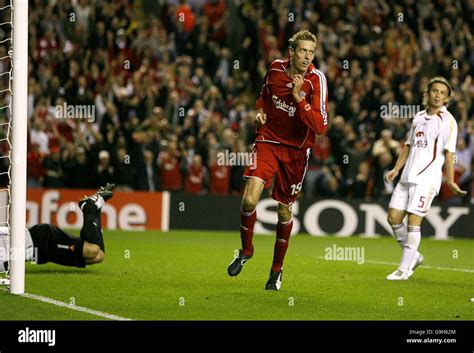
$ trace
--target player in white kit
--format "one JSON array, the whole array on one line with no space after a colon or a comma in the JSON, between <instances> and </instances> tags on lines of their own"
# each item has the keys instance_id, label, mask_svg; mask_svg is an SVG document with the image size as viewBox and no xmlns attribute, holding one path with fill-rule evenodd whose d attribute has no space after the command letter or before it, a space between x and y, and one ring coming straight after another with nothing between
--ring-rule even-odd
<instances>
[{"instance_id":1,"label":"player in white kit","mask_svg":"<svg viewBox=\"0 0 474 353\"><path fill-rule=\"evenodd\" d=\"M402 248L403 252L399 268L394 272L387 276L387 280L407 280L412 276L416 267L423 262L424 258L418 251L421 238L421 224L441 186L443 164L446 170L447 184L455 195L462 196L466 194L454 181L454 157L456 145L458 127L455 119L446 108L452 89L448 81L442 77L435 77L430 80L425 91L424 104L426 109L417 113L414 117L408 138L394 168L386 176L386 181L391 183L398 174L400 170L404 167L401 177L392 195L389 206L388 221L392 228L394 236ZM406 214L408 214L408 227L402 222Z\"/></svg>"}]
</instances>

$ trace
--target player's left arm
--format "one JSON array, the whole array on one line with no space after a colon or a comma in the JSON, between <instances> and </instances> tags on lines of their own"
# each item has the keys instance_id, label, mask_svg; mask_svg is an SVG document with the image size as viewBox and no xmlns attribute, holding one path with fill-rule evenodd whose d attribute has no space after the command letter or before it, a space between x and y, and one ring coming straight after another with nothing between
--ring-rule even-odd
<instances>
[{"instance_id":1,"label":"player's left arm","mask_svg":"<svg viewBox=\"0 0 474 353\"><path fill-rule=\"evenodd\" d=\"M312 96L311 102L308 102L305 98L300 95L304 82L302 75L296 75L293 79L294 84L292 94L297 103L297 107L300 119L312 130L318 134L323 134L327 131L328 125L328 120L327 107L328 99L327 82L324 74L320 73L314 81L312 82L314 89Z\"/></svg>"},{"instance_id":2,"label":"player's left arm","mask_svg":"<svg viewBox=\"0 0 474 353\"><path fill-rule=\"evenodd\" d=\"M453 193L458 196L463 196L467 194L467 191L463 190L460 189L460 188L454 180L454 161L455 157L453 153L447 150L445 150L445 166L447 178L447 184Z\"/></svg>"},{"instance_id":3,"label":"player's left arm","mask_svg":"<svg viewBox=\"0 0 474 353\"><path fill-rule=\"evenodd\" d=\"M445 161L444 165L446 170L447 184L453 193L458 196L464 196L468 191L461 190L454 180L454 167L455 155L457 136L457 124L453 117L450 122L450 125L446 135L444 150L445 152Z\"/></svg>"}]
</instances>

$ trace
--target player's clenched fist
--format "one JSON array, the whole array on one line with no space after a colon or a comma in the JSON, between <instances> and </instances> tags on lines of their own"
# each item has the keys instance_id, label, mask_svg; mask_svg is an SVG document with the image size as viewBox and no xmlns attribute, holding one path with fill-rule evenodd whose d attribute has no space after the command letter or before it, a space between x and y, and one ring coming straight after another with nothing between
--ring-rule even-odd
<instances>
[{"instance_id":1,"label":"player's clenched fist","mask_svg":"<svg viewBox=\"0 0 474 353\"><path fill-rule=\"evenodd\" d=\"M302 89L304 82L303 76L299 74L295 75L294 74L292 78L293 88L292 93L296 100L298 101L302 99L302 97L300 97L300 93Z\"/></svg>"},{"instance_id":2,"label":"player's clenched fist","mask_svg":"<svg viewBox=\"0 0 474 353\"><path fill-rule=\"evenodd\" d=\"M263 109L258 109L260 110L257 110L256 118L256 122L258 125L262 125L266 123L266 115L263 111Z\"/></svg>"}]
</instances>

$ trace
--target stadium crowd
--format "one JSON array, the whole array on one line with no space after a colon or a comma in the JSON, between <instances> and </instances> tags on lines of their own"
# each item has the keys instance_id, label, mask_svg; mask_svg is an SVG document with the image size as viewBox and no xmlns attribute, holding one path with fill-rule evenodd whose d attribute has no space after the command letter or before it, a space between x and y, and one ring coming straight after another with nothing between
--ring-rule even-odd
<instances>
[{"instance_id":1,"label":"stadium crowd","mask_svg":"<svg viewBox=\"0 0 474 353\"><path fill-rule=\"evenodd\" d=\"M33 187L93 188L111 182L126 190L182 190L193 193L238 194L242 191L242 165L220 165L219 152L251 152L254 136L254 106L266 70L273 59L286 57L288 39L296 31L307 28L319 37L315 64L328 78L330 128L327 135L318 137L313 147L302 195L306 197L346 197L370 199L387 198L394 186L384 182L383 174L392 168L406 136L415 109L422 110L422 88L431 76L442 75L450 81L455 89L449 108L459 123L456 177L461 187L470 190L474 149L474 83L472 79L474 64L474 36L470 24L474 23L474 1L427 0L293 1L165 1L129 0L99 1L80 0L62 1L35 0L30 2L29 37L28 128L28 186ZM460 202L443 187L440 199L453 203ZM57 107L74 107L70 116ZM0 47L0 58L9 50L3 43Z\"/></svg>"}]
</instances>

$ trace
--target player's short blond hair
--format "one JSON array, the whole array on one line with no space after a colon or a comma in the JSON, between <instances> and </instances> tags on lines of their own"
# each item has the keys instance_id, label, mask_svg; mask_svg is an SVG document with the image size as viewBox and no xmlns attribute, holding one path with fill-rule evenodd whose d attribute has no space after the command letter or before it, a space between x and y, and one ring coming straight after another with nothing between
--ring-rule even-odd
<instances>
[{"instance_id":1,"label":"player's short blond hair","mask_svg":"<svg viewBox=\"0 0 474 353\"><path fill-rule=\"evenodd\" d=\"M451 96L452 88L451 84L448 81L448 80L443 77L439 76L437 76L430 79L424 92L423 100L423 104L426 108L428 105L428 94L431 89L434 83L440 83L445 85L448 89L448 97L445 102L446 106L449 102L449 97Z\"/></svg>"},{"instance_id":2,"label":"player's short blond hair","mask_svg":"<svg viewBox=\"0 0 474 353\"><path fill-rule=\"evenodd\" d=\"M296 49L298 45L298 41L303 40L307 41L311 41L315 43L317 43L317 38L314 34L307 30L301 30L293 35L289 40L289 47L294 50Z\"/></svg>"}]
</instances>

